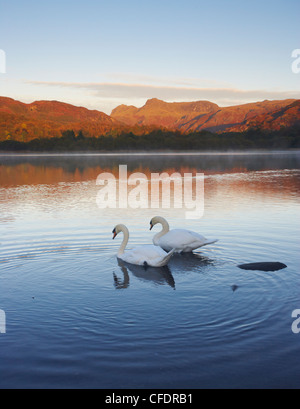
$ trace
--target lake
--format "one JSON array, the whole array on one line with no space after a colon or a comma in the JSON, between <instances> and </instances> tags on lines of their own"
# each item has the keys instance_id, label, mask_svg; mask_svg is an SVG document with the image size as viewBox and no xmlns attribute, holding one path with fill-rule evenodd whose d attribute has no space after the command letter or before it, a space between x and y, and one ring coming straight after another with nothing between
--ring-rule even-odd
<instances>
[{"instance_id":1,"label":"lake","mask_svg":"<svg viewBox=\"0 0 300 409\"><path fill-rule=\"evenodd\" d=\"M299 247L300 241L300 151L288 152L119 155L0 155L0 308L6 315L6 333L0 333L0 388L277 388L300 388L300 334L292 333L292 312L300 307L299 293L300 283ZM204 173L204 216L192 221L185 218L185 209L130 209L99 209L96 200L100 187L96 185L97 176L105 171L117 176L119 165L127 165L129 173L142 172L147 176L154 172ZM219 238L218 242L189 254L173 256L167 267L154 269L128 265L117 260L116 255L122 239L119 235L113 242L112 231L116 224L124 223L130 230L129 246L150 243L160 227L149 230L150 219L157 214L165 217L172 228L184 228L196 231L209 238ZM273 272L240 270L237 265L262 261L278 261L286 264L288 268Z\"/></svg>"}]
</instances>

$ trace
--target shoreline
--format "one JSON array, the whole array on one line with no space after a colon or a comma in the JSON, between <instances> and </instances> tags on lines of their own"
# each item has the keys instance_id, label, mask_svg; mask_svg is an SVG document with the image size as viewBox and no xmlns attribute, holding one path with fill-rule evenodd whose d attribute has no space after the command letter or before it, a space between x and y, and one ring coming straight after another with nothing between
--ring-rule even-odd
<instances>
[{"instance_id":1,"label":"shoreline","mask_svg":"<svg viewBox=\"0 0 300 409\"><path fill-rule=\"evenodd\" d=\"M225 151L219 150L197 151L187 151L183 152L173 151L146 151L138 151L140 152L130 151L126 152L122 151L114 152L116 151L100 151L90 152L84 151L72 152L38 152L34 151L30 152L8 151L0 151L0 157L24 157L22 156L30 157L44 157L83 156L89 157L92 156L203 156L226 155L254 155L277 154L285 154L300 153L300 149L296 148L292 148L290 149L279 150L271 149L272 150L265 149L231 150Z\"/></svg>"}]
</instances>

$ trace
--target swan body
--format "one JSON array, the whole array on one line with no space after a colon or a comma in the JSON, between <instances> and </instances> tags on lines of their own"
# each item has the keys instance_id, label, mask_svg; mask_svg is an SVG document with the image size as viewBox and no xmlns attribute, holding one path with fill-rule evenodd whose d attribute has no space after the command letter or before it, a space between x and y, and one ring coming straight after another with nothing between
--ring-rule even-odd
<instances>
[{"instance_id":1,"label":"swan body","mask_svg":"<svg viewBox=\"0 0 300 409\"><path fill-rule=\"evenodd\" d=\"M175 251L175 249L171 249L168 253L161 248L154 245L141 245L129 250L125 251L129 238L129 231L125 225L119 224L114 228L113 233L113 240L121 231L124 237L117 256L120 259L126 262L131 264L143 266L160 267L165 266L169 261L172 255Z\"/></svg>"},{"instance_id":2,"label":"swan body","mask_svg":"<svg viewBox=\"0 0 300 409\"><path fill-rule=\"evenodd\" d=\"M218 241L218 239L210 240L199 234L195 232L189 230L183 229L174 229L170 230L168 222L164 218L157 216L152 219L150 223L150 230L157 224L161 224L163 228L161 232L160 232L154 236L153 241L154 245L159 246L166 251L175 248L177 252L191 252L196 249L207 245L212 244Z\"/></svg>"}]
</instances>

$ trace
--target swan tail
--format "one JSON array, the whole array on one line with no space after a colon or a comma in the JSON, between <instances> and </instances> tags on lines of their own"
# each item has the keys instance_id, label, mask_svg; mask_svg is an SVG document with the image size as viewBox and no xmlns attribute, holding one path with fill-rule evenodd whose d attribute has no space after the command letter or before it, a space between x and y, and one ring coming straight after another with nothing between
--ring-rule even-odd
<instances>
[{"instance_id":1,"label":"swan tail","mask_svg":"<svg viewBox=\"0 0 300 409\"><path fill-rule=\"evenodd\" d=\"M176 249L174 248L169 252L167 254L157 265L159 267L165 266L169 261L172 256L176 251Z\"/></svg>"},{"instance_id":2,"label":"swan tail","mask_svg":"<svg viewBox=\"0 0 300 409\"><path fill-rule=\"evenodd\" d=\"M206 240L203 244L202 246L206 246L212 244L213 244L219 241L219 239L214 239L212 240Z\"/></svg>"}]
</instances>

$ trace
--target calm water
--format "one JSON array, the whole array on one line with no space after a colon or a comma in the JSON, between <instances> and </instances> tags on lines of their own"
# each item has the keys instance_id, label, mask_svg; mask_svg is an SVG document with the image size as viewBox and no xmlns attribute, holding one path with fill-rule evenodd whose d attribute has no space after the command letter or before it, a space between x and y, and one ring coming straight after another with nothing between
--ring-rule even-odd
<instances>
[{"instance_id":1,"label":"calm water","mask_svg":"<svg viewBox=\"0 0 300 409\"><path fill-rule=\"evenodd\" d=\"M172 156L32 156L0 157L0 308L6 312L6 334L0 334L0 388L62 387L83 388L185 388L300 387L300 336L291 331L292 311L300 308L299 292L300 276L299 261L300 153L282 153L273 154L240 154ZM100 210L95 203L99 188L95 182L98 174L105 171L117 174L119 164L127 164L129 172L205 172L205 214L201 220L186 220L183 210L166 209L146 210ZM112 241L111 231L116 223L125 223L131 231L130 245L150 242L158 227L149 233L150 218L158 214L166 217L172 227L188 228L221 241L192 255L174 256L167 269L147 269L117 263L116 255L122 237ZM289 267L273 273L239 270L238 264L258 261L281 261Z\"/></svg>"}]
</instances>

